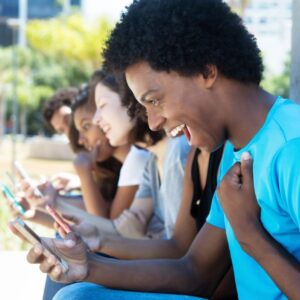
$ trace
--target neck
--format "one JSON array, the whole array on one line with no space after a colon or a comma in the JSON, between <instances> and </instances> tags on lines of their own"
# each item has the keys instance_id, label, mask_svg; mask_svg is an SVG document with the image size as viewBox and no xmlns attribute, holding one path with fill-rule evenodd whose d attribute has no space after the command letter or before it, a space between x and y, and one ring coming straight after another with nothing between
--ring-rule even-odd
<instances>
[{"instance_id":1,"label":"neck","mask_svg":"<svg viewBox=\"0 0 300 300\"><path fill-rule=\"evenodd\" d=\"M169 138L165 137L164 138L155 144L155 145L148 147L148 150L153 153L156 157L157 160L156 161L158 170L161 178L162 178L163 174L163 163L166 151L166 150L168 139Z\"/></svg>"},{"instance_id":2,"label":"neck","mask_svg":"<svg viewBox=\"0 0 300 300\"><path fill-rule=\"evenodd\" d=\"M149 145L148 150L154 154L157 158L157 159L162 160L164 156L165 153L168 140L167 136L166 138L165 136L164 138L155 144L156 145L150 146Z\"/></svg>"},{"instance_id":3,"label":"neck","mask_svg":"<svg viewBox=\"0 0 300 300\"><path fill-rule=\"evenodd\" d=\"M226 96L226 102L223 106L227 113L228 118L227 122L227 137L236 149L244 148L263 125L270 110L275 100L274 96L268 93L259 87L254 85L236 84L236 82L233 88L231 85L230 92Z\"/></svg>"},{"instance_id":4,"label":"neck","mask_svg":"<svg viewBox=\"0 0 300 300\"><path fill-rule=\"evenodd\" d=\"M128 145L122 145L124 146L117 147L113 154L113 158L114 157L119 160L119 161L123 163L130 150L131 144L126 144Z\"/></svg>"}]
</instances>

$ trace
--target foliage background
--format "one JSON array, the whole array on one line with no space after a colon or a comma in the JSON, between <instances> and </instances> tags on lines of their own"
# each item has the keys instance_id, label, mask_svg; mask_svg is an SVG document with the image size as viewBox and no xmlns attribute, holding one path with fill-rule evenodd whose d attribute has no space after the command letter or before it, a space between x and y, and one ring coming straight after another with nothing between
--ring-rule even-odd
<instances>
[{"instance_id":1,"label":"foliage background","mask_svg":"<svg viewBox=\"0 0 300 300\"><path fill-rule=\"evenodd\" d=\"M31 135L39 133L47 133L46 129L43 125L40 111L44 101L58 88L69 86L78 86L87 81L93 70L100 66L102 61L100 54L103 46L112 26L108 20L102 17L98 22L91 24L86 24L80 15L72 15L68 17L63 16L58 18L46 20L37 20L29 21L27 27L27 37L28 47L15 49L13 47L7 48L0 48L0 90L7 103L7 108L6 119L10 118L12 111L12 101L14 97L13 90L13 82L15 73L13 60L17 60L17 96L19 107L20 132Z\"/></svg>"}]
</instances>

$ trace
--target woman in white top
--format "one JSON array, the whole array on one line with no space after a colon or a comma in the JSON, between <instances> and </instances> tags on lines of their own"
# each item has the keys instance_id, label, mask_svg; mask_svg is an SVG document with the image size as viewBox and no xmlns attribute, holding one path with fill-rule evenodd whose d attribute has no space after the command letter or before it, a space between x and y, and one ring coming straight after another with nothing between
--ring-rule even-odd
<instances>
[{"instance_id":1,"label":"woman in white top","mask_svg":"<svg viewBox=\"0 0 300 300\"><path fill-rule=\"evenodd\" d=\"M100 127L106 136L111 146L117 149L123 149L119 154L113 156L123 163L120 172L117 191L112 203L112 208L109 217L103 218L87 218L90 222L95 223L105 232L113 234L119 234L115 227L115 223L107 219L116 221L121 212L120 209L113 210L115 206L125 209L129 207L133 200L136 192L142 179L142 175L147 161L150 157L149 152L134 145L138 144L146 148L154 144L164 137L163 133L150 131L146 122L141 118L130 118L127 113L127 109L122 104L122 100L119 93L119 87L114 77L101 71L94 72L90 90L91 96L89 101L95 100L97 108L94 118L94 123ZM87 134L80 124L84 124L80 118L82 116L75 111L73 115L75 124L82 142L87 138ZM153 212L147 207L141 207L140 203L133 204L129 209L138 214L141 210L148 220ZM83 200L89 201L89 207L96 207L101 200L95 191L93 196ZM87 175L82 170L77 170L82 182L86 181ZM88 185L94 185L94 190L97 191L97 187L90 179ZM132 235L136 237L136 233L132 227Z\"/></svg>"},{"instance_id":2,"label":"woman in white top","mask_svg":"<svg viewBox=\"0 0 300 300\"><path fill-rule=\"evenodd\" d=\"M92 169L87 161L88 156L82 157L76 162L76 168L81 180L85 204L88 214L84 212L64 199L58 198L54 205L60 212L75 215L85 219L94 220L98 220L98 216L102 216L101 220L109 221L118 217L123 210L130 207L140 183L145 165L150 156L148 152L132 145L135 143L140 143L145 146L151 145L162 137L161 133L153 132L149 129L146 122L140 118L130 118L127 114L126 108L122 106L119 86L115 78L107 75L101 71L96 71L93 76L90 84L88 102L85 106L77 109L73 115L75 126L79 132L78 141L80 144L85 145L88 150L96 150L98 158L101 154L101 150L106 151L105 149L110 148L110 155L114 156L122 165L115 194L111 202L111 207L103 205L104 199L99 191L99 187L92 177ZM92 128L92 120L93 114L86 108L95 106L94 104L95 98L101 99L101 107L99 112L99 106L95 119L98 126L101 120L101 128L107 137L110 147L101 147L95 139L95 128ZM104 222L103 226L114 233L115 228L112 222ZM104 124L103 119L110 121ZM79 96L77 101L82 101ZM30 192L27 189L27 196ZM89 165L87 169L85 165Z\"/></svg>"},{"instance_id":3,"label":"woman in white top","mask_svg":"<svg viewBox=\"0 0 300 300\"><path fill-rule=\"evenodd\" d=\"M132 148L129 138L126 138L132 130L125 119L122 127L125 140L120 145L112 146L100 128L92 122L95 111L94 90L96 85L100 84L111 90L115 86L111 83L102 83L102 79L99 74L93 78L91 86L82 89L76 98L72 107L72 118L73 122L70 132L70 139L72 147L77 153L80 150L74 161L74 165L81 182L81 188L86 209L88 213L110 219L119 216L122 211L130 206L140 182L143 170L149 154L145 151L136 148ZM138 168L138 171L132 172L132 165ZM85 151L82 151L82 145Z\"/></svg>"}]
</instances>

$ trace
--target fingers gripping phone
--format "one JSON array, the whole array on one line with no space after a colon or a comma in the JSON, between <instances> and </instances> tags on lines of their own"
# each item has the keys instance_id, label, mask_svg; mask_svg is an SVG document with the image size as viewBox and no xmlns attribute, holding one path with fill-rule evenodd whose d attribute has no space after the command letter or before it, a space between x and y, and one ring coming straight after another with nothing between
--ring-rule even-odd
<instances>
[{"instance_id":1,"label":"fingers gripping phone","mask_svg":"<svg viewBox=\"0 0 300 300\"><path fill-rule=\"evenodd\" d=\"M16 218L12 223L12 224L15 228L17 230L33 245L37 244L38 243L42 245L44 249L43 254L47 257L51 257L49 256L53 255L58 259L59 263L62 268L63 272L65 272L68 270L68 266L67 262L62 259L55 254L41 239L22 219L18 218Z\"/></svg>"},{"instance_id":2,"label":"fingers gripping phone","mask_svg":"<svg viewBox=\"0 0 300 300\"><path fill-rule=\"evenodd\" d=\"M65 231L65 234L72 232L72 231L68 223L63 220L63 219L54 208L47 205L46 208L49 213L53 218L58 225Z\"/></svg>"},{"instance_id":3,"label":"fingers gripping phone","mask_svg":"<svg viewBox=\"0 0 300 300\"><path fill-rule=\"evenodd\" d=\"M28 174L23 167L18 161L14 161L14 165L20 177L30 183L31 181L31 180ZM38 188L35 188L33 192L36 197L43 197L43 195Z\"/></svg>"},{"instance_id":4,"label":"fingers gripping phone","mask_svg":"<svg viewBox=\"0 0 300 300\"><path fill-rule=\"evenodd\" d=\"M5 184L1 183L0 182L0 186L2 191L4 195L12 204L15 209L16 209L23 215L25 214L25 210L24 208L19 202L11 191Z\"/></svg>"}]
</instances>

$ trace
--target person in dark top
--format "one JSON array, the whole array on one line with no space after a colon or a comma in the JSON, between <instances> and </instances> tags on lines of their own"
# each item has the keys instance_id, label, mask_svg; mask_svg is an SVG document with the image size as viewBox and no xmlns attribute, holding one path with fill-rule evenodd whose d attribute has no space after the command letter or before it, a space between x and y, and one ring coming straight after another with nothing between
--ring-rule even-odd
<instances>
[{"instance_id":1,"label":"person in dark top","mask_svg":"<svg viewBox=\"0 0 300 300\"><path fill-rule=\"evenodd\" d=\"M216 188L217 184L218 171L223 152L224 147L221 147L214 152L210 153L196 149L192 149L188 156L185 171L184 184L182 202L180 207L173 234L170 239L142 240L130 239L112 235L106 236L91 235L85 236L85 232L90 225L88 232L92 232L92 225L88 224L83 220L74 227L75 231L80 233L82 238L87 245L99 244L97 251L116 258L127 259L143 259L166 258L181 258L186 252L203 225L209 212L214 192ZM213 295L212 299L236 299L236 290L232 272L230 268L223 277L216 289ZM137 110L139 105L135 104Z\"/></svg>"},{"instance_id":2,"label":"person in dark top","mask_svg":"<svg viewBox=\"0 0 300 300\"><path fill-rule=\"evenodd\" d=\"M195 220L198 232L205 222L207 216L209 212L211 204L211 201L217 185L217 175L219 166L222 156L223 150L223 146L218 149L209 155L210 154L204 154L200 149L196 149L195 152L193 162L192 161L191 173L193 184L193 194L190 211L192 216ZM207 169L206 176L206 180L201 178L200 168L198 160L201 155L205 155L209 156ZM206 181L205 184L202 184L203 180ZM201 183L201 185L198 184Z\"/></svg>"}]
</instances>

